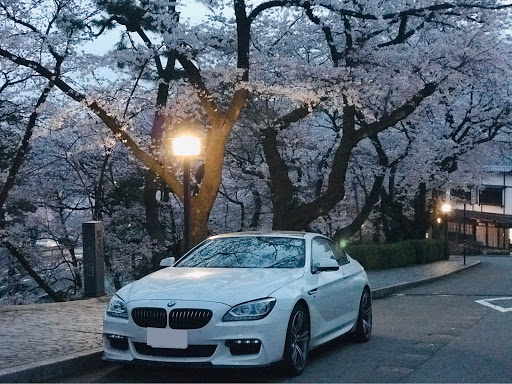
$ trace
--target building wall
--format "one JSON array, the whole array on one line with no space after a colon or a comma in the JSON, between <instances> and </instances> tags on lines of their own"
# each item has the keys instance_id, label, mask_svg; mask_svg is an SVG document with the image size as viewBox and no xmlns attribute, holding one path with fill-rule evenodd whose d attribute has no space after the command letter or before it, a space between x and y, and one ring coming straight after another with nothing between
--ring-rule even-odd
<instances>
[{"instance_id":1,"label":"building wall","mask_svg":"<svg viewBox=\"0 0 512 384\"><path fill-rule=\"evenodd\" d=\"M509 230L510 224L505 221L500 221L499 218L492 220L487 220L471 218L471 212L480 212L501 215L512 215L512 172L496 172L488 174L480 180L479 187L481 190L485 187L502 187L502 200L500 205L481 204L480 200L477 204L466 203L466 209L468 220L473 226L473 231L469 232L466 226L466 234L472 233L473 240L485 246L495 248L508 249L510 241L511 232ZM457 202L457 198L452 198L451 203L454 209L459 210L464 210L464 203ZM459 225L457 229L453 229L453 232L462 233L462 225Z\"/></svg>"},{"instance_id":2,"label":"building wall","mask_svg":"<svg viewBox=\"0 0 512 384\"><path fill-rule=\"evenodd\" d=\"M499 206L482 204L475 204L473 205L468 202L466 205L466 211L476 211L490 213L512 215L512 173L490 173L480 180L480 188L487 186L494 186L503 187L503 205ZM463 203L457 203L456 201L452 201L453 209L463 209Z\"/></svg>"}]
</instances>

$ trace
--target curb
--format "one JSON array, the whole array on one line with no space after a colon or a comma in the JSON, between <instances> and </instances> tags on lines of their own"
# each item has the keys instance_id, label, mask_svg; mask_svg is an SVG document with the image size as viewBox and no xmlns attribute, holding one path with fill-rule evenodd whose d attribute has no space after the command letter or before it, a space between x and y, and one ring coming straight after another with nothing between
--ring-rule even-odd
<instances>
[{"instance_id":1,"label":"curb","mask_svg":"<svg viewBox=\"0 0 512 384\"><path fill-rule=\"evenodd\" d=\"M464 266L456 270L448 272L444 274L424 279L404 283L381 288L373 290L372 295L372 299L381 299L386 297L394 293L405 289L422 285L430 282L435 281L480 265L481 261L477 261L472 264Z\"/></svg>"},{"instance_id":2,"label":"curb","mask_svg":"<svg viewBox=\"0 0 512 384\"><path fill-rule=\"evenodd\" d=\"M92 369L100 368L107 365L101 358L103 352L103 348L96 348L89 351L79 352L63 357L45 360L4 369L0 371L0 382L6 383L9 382L46 382L60 379L67 376L84 373Z\"/></svg>"}]
</instances>

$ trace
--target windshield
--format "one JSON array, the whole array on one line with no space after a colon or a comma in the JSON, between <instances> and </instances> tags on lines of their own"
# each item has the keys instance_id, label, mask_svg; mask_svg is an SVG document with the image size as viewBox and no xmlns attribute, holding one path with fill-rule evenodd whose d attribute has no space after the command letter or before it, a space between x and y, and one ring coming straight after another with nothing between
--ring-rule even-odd
<instances>
[{"instance_id":1,"label":"windshield","mask_svg":"<svg viewBox=\"0 0 512 384\"><path fill-rule=\"evenodd\" d=\"M205 241L203 244L177 263L176 267L230 268L302 268L305 264L305 240L296 238L256 236L243 237L238 236L234 237L221 238Z\"/></svg>"}]
</instances>

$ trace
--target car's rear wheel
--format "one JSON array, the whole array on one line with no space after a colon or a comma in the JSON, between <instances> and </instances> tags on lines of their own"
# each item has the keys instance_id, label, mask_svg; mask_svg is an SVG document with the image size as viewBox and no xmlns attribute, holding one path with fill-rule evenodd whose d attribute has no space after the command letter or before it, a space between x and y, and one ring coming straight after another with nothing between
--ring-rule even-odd
<instances>
[{"instance_id":1,"label":"car's rear wheel","mask_svg":"<svg viewBox=\"0 0 512 384\"><path fill-rule=\"evenodd\" d=\"M287 330L282 367L287 375L292 376L299 376L303 371L307 361L310 339L310 330L309 315L306 306L302 304L296 305L291 314Z\"/></svg>"},{"instance_id":2,"label":"car's rear wheel","mask_svg":"<svg viewBox=\"0 0 512 384\"><path fill-rule=\"evenodd\" d=\"M372 309L371 294L370 290L366 287L363 291L361 296L358 317L353 334L356 341L362 342L366 342L370 339L372 330Z\"/></svg>"}]
</instances>

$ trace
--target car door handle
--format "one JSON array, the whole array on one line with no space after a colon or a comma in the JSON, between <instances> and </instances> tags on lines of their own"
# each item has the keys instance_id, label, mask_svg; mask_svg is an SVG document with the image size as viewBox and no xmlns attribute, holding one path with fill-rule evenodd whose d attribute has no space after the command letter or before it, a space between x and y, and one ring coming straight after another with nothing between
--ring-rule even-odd
<instances>
[{"instance_id":1,"label":"car door handle","mask_svg":"<svg viewBox=\"0 0 512 384\"><path fill-rule=\"evenodd\" d=\"M313 295L313 294L317 293L317 288L315 288L309 291L308 292L309 295Z\"/></svg>"}]
</instances>

